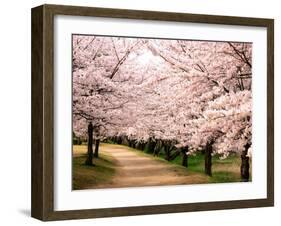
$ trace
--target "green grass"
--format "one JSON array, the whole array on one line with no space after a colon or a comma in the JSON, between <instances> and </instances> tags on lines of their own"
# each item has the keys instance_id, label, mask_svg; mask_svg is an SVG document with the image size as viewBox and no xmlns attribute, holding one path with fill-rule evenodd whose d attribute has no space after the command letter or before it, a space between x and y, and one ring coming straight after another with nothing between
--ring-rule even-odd
<instances>
[{"instance_id":1,"label":"green grass","mask_svg":"<svg viewBox=\"0 0 281 226\"><path fill-rule=\"evenodd\" d=\"M87 146L83 145L74 145L73 148L73 190L85 189L93 187L97 187L102 184L110 184L112 180L115 173L115 167L114 160L111 156L103 154L99 154L99 158L94 158L94 162L95 166L89 166L85 165L86 155Z\"/></svg>"}]
</instances>

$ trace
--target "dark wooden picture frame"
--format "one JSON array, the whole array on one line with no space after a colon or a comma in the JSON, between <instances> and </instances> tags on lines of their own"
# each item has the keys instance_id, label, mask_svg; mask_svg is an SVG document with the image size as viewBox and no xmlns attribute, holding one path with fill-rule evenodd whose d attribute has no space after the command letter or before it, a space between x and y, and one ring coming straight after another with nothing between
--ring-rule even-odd
<instances>
[{"instance_id":1,"label":"dark wooden picture frame","mask_svg":"<svg viewBox=\"0 0 281 226\"><path fill-rule=\"evenodd\" d=\"M53 5L43 5L32 9L32 123L32 191L31 213L32 217L45 221L54 220L76 219L120 216L169 213L180 212L242 208L274 206L274 19L269 19L251 18L189 14L115 9L82 7ZM267 198L263 199L255 199L232 201L220 201L214 202L192 203L147 206L89 209L81 209L66 211L54 211L54 157L53 148L54 142L53 138L54 128L54 61L54 15L87 16L149 20L162 21L188 22L214 24L233 25L263 27L267 28Z\"/></svg>"}]
</instances>

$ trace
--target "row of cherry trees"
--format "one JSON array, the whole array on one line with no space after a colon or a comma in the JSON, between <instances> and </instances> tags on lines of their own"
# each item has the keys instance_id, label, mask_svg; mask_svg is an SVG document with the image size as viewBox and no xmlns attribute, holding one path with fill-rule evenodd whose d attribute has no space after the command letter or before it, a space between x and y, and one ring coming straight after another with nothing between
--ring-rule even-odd
<instances>
[{"instance_id":1,"label":"row of cherry trees","mask_svg":"<svg viewBox=\"0 0 281 226\"><path fill-rule=\"evenodd\" d=\"M187 166L188 156L202 150L205 152L205 173L211 176L211 155L218 154L225 159L232 152L240 153L241 157L241 176L244 181L249 180L249 155L251 155L252 102L251 89L252 65L252 45L248 43L220 42L128 38L91 36L73 35L73 126L76 136L83 137L88 137L88 157L85 163L92 165L93 161L92 139L95 140L95 155L98 156L99 140L110 139L118 143L123 143L143 150L145 147L156 155L163 150L167 160L171 160L177 156L182 155L183 165Z\"/></svg>"}]
</instances>

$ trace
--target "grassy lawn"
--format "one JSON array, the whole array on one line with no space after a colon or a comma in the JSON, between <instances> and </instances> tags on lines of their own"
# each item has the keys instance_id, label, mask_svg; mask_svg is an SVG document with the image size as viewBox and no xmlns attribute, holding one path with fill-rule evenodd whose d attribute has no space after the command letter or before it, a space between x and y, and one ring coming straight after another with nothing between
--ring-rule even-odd
<instances>
[{"instance_id":1,"label":"grassy lawn","mask_svg":"<svg viewBox=\"0 0 281 226\"><path fill-rule=\"evenodd\" d=\"M90 188L94 186L97 187L101 184L110 184L115 173L115 168L114 160L111 156L104 154L100 153L98 158L94 158L94 162L95 166L87 166L84 164L86 159L87 145L74 145L73 148L73 190L85 189Z\"/></svg>"}]
</instances>

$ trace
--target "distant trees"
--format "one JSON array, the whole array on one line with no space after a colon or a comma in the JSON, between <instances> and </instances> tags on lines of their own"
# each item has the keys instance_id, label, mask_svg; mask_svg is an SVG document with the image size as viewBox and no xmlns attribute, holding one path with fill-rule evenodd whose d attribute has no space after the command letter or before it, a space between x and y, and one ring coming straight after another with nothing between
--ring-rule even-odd
<instances>
[{"instance_id":1,"label":"distant trees","mask_svg":"<svg viewBox=\"0 0 281 226\"><path fill-rule=\"evenodd\" d=\"M73 35L73 113L74 131L77 136L86 136L89 123L93 124L93 136L96 143L96 156L98 156L99 141L107 137L118 143L123 143L142 150L146 147L149 151L155 155L162 151L168 161L180 155L182 156L182 164L188 167L188 155L193 154L203 149L206 155L205 160L205 173L211 176L211 155L218 154L225 159L231 151L241 154L241 176L243 181L247 181L249 177L249 156L251 152L252 116L251 112L252 104L251 86L252 68L252 45L248 43L220 42L149 39L117 38L93 36Z\"/></svg>"}]
</instances>

